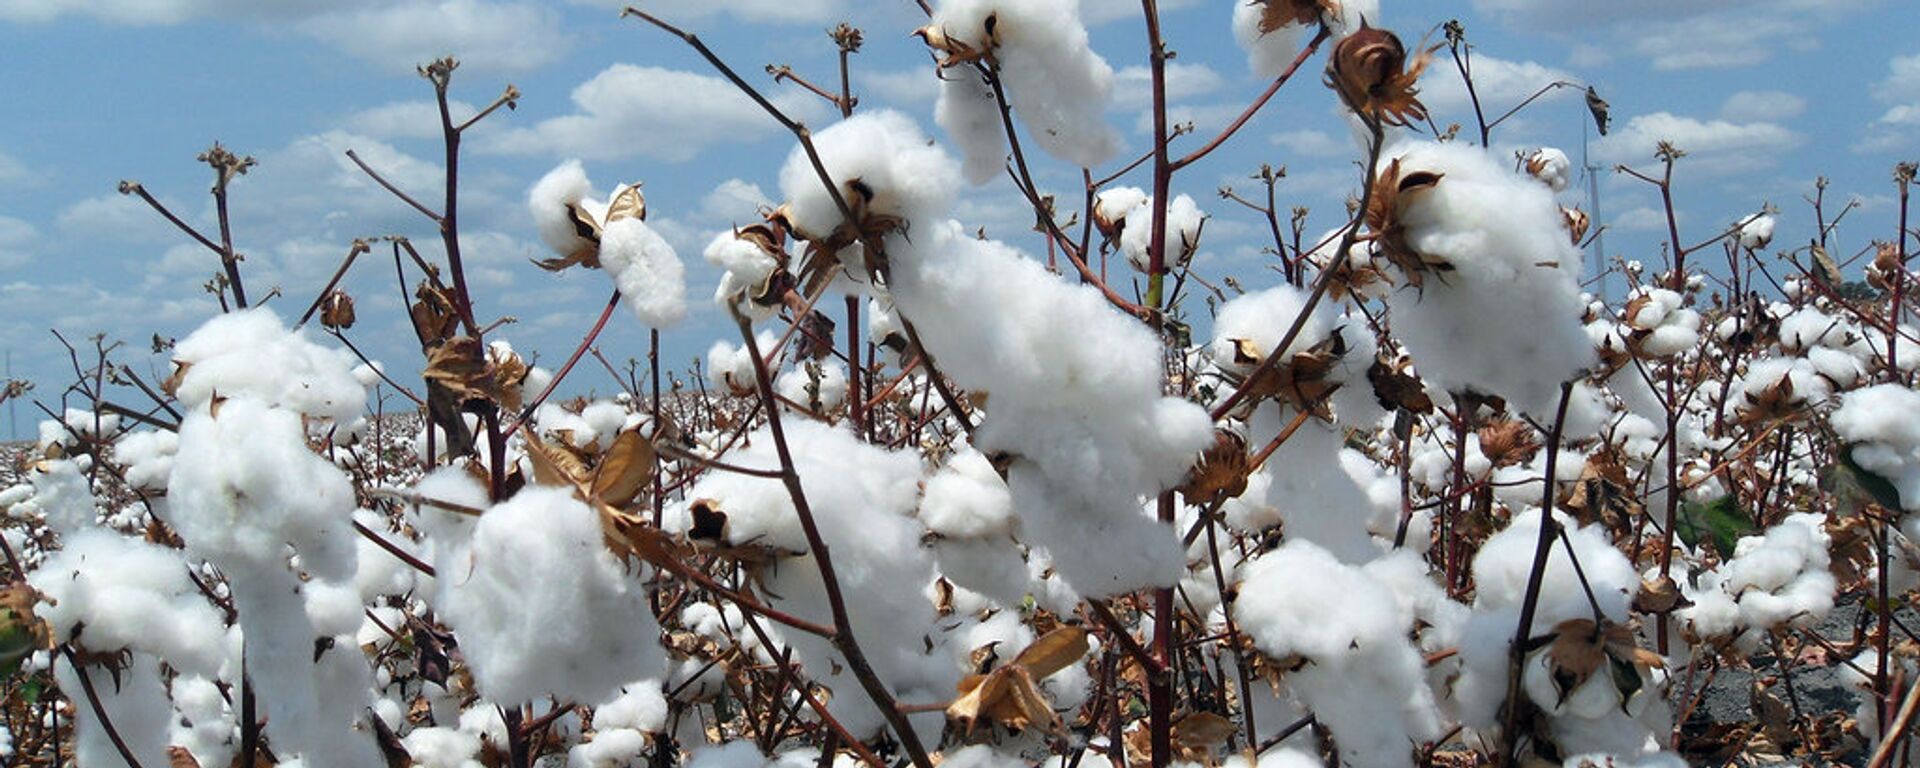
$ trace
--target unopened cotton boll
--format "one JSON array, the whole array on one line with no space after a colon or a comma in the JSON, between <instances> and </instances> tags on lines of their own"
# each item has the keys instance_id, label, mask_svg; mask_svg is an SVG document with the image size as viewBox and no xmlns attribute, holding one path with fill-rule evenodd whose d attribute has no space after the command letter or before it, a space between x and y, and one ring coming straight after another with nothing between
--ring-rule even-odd
<instances>
[{"instance_id":1,"label":"unopened cotton boll","mask_svg":"<svg viewBox=\"0 0 1920 768\"><path fill-rule=\"evenodd\" d=\"M684 269L673 249L658 233L637 218L623 218L606 226L601 240L600 263L611 276L625 303L644 324L656 329L665 329L678 324L687 314L685 294Z\"/></svg>"}]
</instances>

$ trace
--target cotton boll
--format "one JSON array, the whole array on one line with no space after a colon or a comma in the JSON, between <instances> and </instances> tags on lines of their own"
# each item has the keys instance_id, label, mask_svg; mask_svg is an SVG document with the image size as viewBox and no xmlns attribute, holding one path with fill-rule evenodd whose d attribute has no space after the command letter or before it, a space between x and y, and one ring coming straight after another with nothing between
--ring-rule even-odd
<instances>
[{"instance_id":1,"label":"cotton boll","mask_svg":"<svg viewBox=\"0 0 1920 768\"><path fill-rule=\"evenodd\" d=\"M927 481L919 513L922 522L930 532L949 538L979 538L1010 534L1012 530L1012 501L1006 485L983 454L970 448L953 455L946 467Z\"/></svg>"},{"instance_id":2,"label":"cotton boll","mask_svg":"<svg viewBox=\"0 0 1920 768\"><path fill-rule=\"evenodd\" d=\"M239 730L231 710L215 683L204 677L180 675L171 682L170 693L175 715L170 730L169 743L185 748L203 765L229 765L238 749Z\"/></svg>"},{"instance_id":3,"label":"cotton boll","mask_svg":"<svg viewBox=\"0 0 1920 768\"><path fill-rule=\"evenodd\" d=\"M929 27L948 39L963 41L975 50L991 50L1012 111L1026 124L1030 138L1051 156L1081 167L1095 167L1111 158L1119 146L1119 135L1105 123L1104 114L1111 96L1113 72L1105 60L1092 50L1075 0L944 0L936 5ZM967 152L995 149L982 142L972 147L961 141ZM968 107L978 113L981 105L975 92Z\"/></svg>"},{"instance_id":4,"label":"cotton boll","mask_svg":"<svg viewBox=\"0 0 1920 768\"><path fill-rule=\"evenodd\" d=\"M574 746L568 753L567 768L625 768L643 755L649 744L647 737L639 731L623 728L597 729L589 742Z\"/></svg>"},{"instance_id":5,"label":"cotton boll","mask_svg":"<svg viewBox=\"0 0 1920 768\"><path fill-rule=\"evenodd\" d=\"M911 237L889 240L895 306L916 324L926 348L961 387L992 392L992 410L975 434L981 452L1007 451L1019 457L1008 472L1024 542L1050 548L1064 578L1084 593L1111 594L1176 579L1181 559L1170 529L1138 513L1137 499L1177 483L1198 452L1213 441L1211 421L1198 405L1160 396L1160 344L1142 325L1116 312L1094 288L1068 283L1001 243L974 239L953 222L919 222ZM1114 542L1112 550L1094 551L1091 541Z\"/></svg>"},{"instance_id":6,"label":"cotton boll","mask_svg":"<svg viewBox=\"0 0 1920 768\"><path fill-rule=\"evenodd\" d=\"M1863 468L1885 478L1897 489L1902 506L1909 511L1920 511L1920 419L1915 418L1920 412L1920 392L1895 384L1882 384L1842 394L1840 408L1832 415L1831 426L1842 439L1852 444L1851 458Z\"/></svg>"},{"instance_id":7,"label":"cotton boll","mask_svg":"<svg viewBox=\"0 0 1920 768\"><path fill-rule=\"evenodd\" d=\"M80 674L87 675L100 704L119 739L142 765L168 765L169 728L172 712L156 659L142 654L135 654L125 668L111 675L102 667L88 664L83 674L64 661L53 667L55 680L61 690L75 696L82 690ZM74 710L73 758L76 764L83 766L107 766L124 764L113 738L90 707L80 706Z\"/></svg>"},{"instance_id":8,"label":"cotton boll","mask_svg":"<svg viewBox=\"0 0 1920 768\"><path fill-rule=\"evenodd\" d=\"M364 410L366 390L352 372L359 362L350 352L314 345L303 331L289 331L272 309L257 307L223 314L206 322L174 347L174 361L180 368L174 393L187 408L198 408L217 397L251 396L267 404L345 425Z\"/></svg>"},{"instance_id":9,"label":"cotton boll","mask_svg":"<svg viewBox=\"0 0 1920 768\"><path fill-rule=\"evenodd\" d=\"M638 574L630 574L605 546L599 515L563 488L529 487L483 514L467 547L441 556L435 566L444 572L466 574L465 579L440 579L438 603L443 619L456 631L481 693L497 701L524 701L550 695L578 701L601 701L612 697L621 681L654 670L664 661L658 643L659 629L647 609Z\"/></svg>"},{"instance_id":10,"label":"cotton boll","mask_svg":"<svg viewBox=\"0 0 1920 768\"><path fill-rule=\"evenodd\" d=\"M580 160L567 160L547 173L528 191L528 207L543 241L560 256L568 256L593 243L580 235L568 207L597 196L592 188Z\"/></svg>"},{"instance_id":11,"label":"cotton boll","mask_svg":"<svg viewBox=\"0 0 1920 768\"><path fill-rule=\"evenodd\" d=\"M1134 210L1145 206L1150 199L1148 193L1137 187L1113 187L1101 191L1096 198L1094 208L1095 222L1104 230L1117 230L1124 225L1127 218Z\"/></svg>"},{"instance_id":12,"label":"cotton boll","mask_svg":"<svg viewBox=\"0 0 1920 768\"><path fill-rule=\"evenodd\" d=\"M1232 29L1236 40L1246 53L1249 69L1259 78L1275 78L1285 71L1300 50L1305 26L1289 23L1264 34L1260 28L1265 7L1264 3L1235 2L1233 6Z\"/></svg>"},{"instance_id":13,"label":"cotton boll","mask_svg":"<svg viewBox=\"0 0 1920 768\"><path fill-rule=\"evenodd\" d=\"M974 185L984 184L998 176L1005 168L1008 143L998 102L989 83L970 67L956 67L940 72L939 96L935 106L935 121L959 147L964 158L964 170L967 180Z\"/></svg>"},{"instance_id":14,"label":"cotton boll","mask_svg":"<svg viewBox=\"0 0 1920 768\"><path fill-rule=\"evenodd\" d=\"M1789 622L1806 627L1824 617L1832 608L1836 582L1828 569L1830 538L1824 530L1825 516L1813 513L1793 514L1760 536L1743 537L1736 546L1734 557L1721 567L1721 587L1738 602L1743 625L1764 631Z\"/></svg>"},{"instance_id":15,"label":"cotton boll","mask_svg":"<svg viewBox=\"0 0 1920 768\"><path fill-rule=\"evenodd\" d=\"M725 341L716 341L708 351L707 360L708 378L717 386L738 396L752 395L756 387L756 377L753 356L745 346ZM777 342L777 337L765 330L756 334L756 343L761 350L771 349Z\"/></svg>"},{"instance_id":16,"label":"cotton boll","mask_svg":"<svg viewBox=\"0 0 1920 768\"><path fill-rule=\"evenodd\" d=\"M1577 285L1582 256L1567 240L1560 212L1549 190L1499 164L1483 149L1449 143L1416 143L1393 148L1403 175L1419 171L1442 174L1437 184L1406 199L1398 216L1408 247L1429 261L1437 259L1451 265L1451 270L1428 273L1421 288L1397 290L1388 297L1396 332L1425 377L1447 391L1471 389L1503 396L1519 411L1538 416L1555 413L1560 382L1576 377L1596 360L1581 324L1582 308Z\"/></svg>"},{"instance_id":17,"label":"cotton boll","mask_svg":"<svg viewBox=\"0 0 1920 768\"><path fill-rule=\"evenodd\" d=\"M851 188L856 181L874 194L863 210L870 216L911 218L918 211L943 210L950 206L961 183L959 172L946 152L931 144L911 118L895 111L881 110L855 115L813 135L813 142L822 164L839 185L842 198L857 195ZM843 216L819 178L807 154L797 148L788 157L780 172L780 187L787 201L785 212L793 228L810 239L828 236L843 224Z\"/></svg>"},{"instance_id":18,"label":"cotton boll","mask_svg":"<svg viewBox=\"0 0 1920 768\"><path fill-rule=\"evenodd\" d=\"M683 266L671 246L657 233L638 218L624 218L605 226L599 253L601 264L611 276L625 303L644 324L657 330L676 326L687 314Z\"/></svg>"},{"instance_id":19,"label":"cotton boll","mask_svg":"<svg viewBox=\"0 0 1920 768\"><path fill-rule=\"evenodd\" d=\"M1288 681L1302 701L1334 733L1347 761L1357 765L1412 766L1412 747L1439 734L1439 720L1431 689L1425 684L1425 664L1406 638L1414 617L1386 586L1360 569L1343 564L1310 542L1292 541L1248 564L1234 611L1240 625L1263 653L1276 658L1299 654L1312 663L1290 674ZM1299 589L1300 584L1314 584L1314 589Z\"/></svg>"},{"instance_id":20,"label":"cotton boll","mask_svg":"<svg viewBox=\"0 0 1920 768\"><path fill-rule=\"evenodd\" d=\"M716 300L723 305L732 305L743 293L754 291L780 266L774 256L754 241L740 237L734 230L718 233L703 251L703 259L725 272L721 289L716 294Z\"/></svg>"},{"instance_id":21,"label":"cotton boll","mask_svg":"<svg viewBox=\"0 0 1920 768\"><path fill-rule=\"evenodd\" d=\"M401 743L418 768L476 768L481 764L475 759L481 750L481 738L476 734L444 727L425 727L415 729L401 739Z\"/></svg>"},{"instance_id":22,"label":"cotton boll","mask_svg":"<svg viewBox=\"0 0 1920 768\"><path fill-rule=\"evenodd\" d=\"M848 390L848 382L844 367L837 364L806 363L786 371L776 378L774 385L776 394L798 405L805 412L823 417L844 405Z\"/></svg>"},{"instance_id":23,"label":"cotton boll","mask_svg":"<svg viewBox=\"0 0 1920 768\"><path fill-rule=\"evenodd\" d=\"M179 552L99 528L75 532L28 576L28 581L48 599L36 607L36 613L47 622L57 640L68 641L84 626L84 646L97 653L128 649L157 656L183 672L210 676L216 673L224 660L224 619L189 580L187 565Z\"/></svg>"},{"instance_id":24,"label":"cotton boll","mask_svg":"<svg viewBox=\"0 0 1920 768\"><path fill-rule=\"evenodd\" d=\"M1562 192L1568 187L1571 165L1567 156L1563 151L1553 147L1542 147L1529 155L1524 164L1529 174L1548 186L1554 193Z\"/></svg>"},{"instance_id":25,"label":"cotton boll","mask_svg":"<svg viewBox=\"0 0 1920 768\"><path fill-rule=\"evenodd\" d=\"M946 751L940 764L942 768L1023 768L1031 763L1019 755L1007 755L996 752L990 745L974 745Z\"/></svg>"},{"instance_id":26,"label":"cotton boll","mask_svg":"<svg viewBox=\"0 0 1920 768\"><path fill-rule=\"evenodd\" d=\"M661 732L666 727L668 716L668 706L659 683L653 679L630 684L621 695L593 710L595 729L622 728L648 732Z\"/></svg>"},{"instance_id":27,"label":"cotton boll","mask_svg":"<svg viewBox=\"0 0 1920 768\"><path fill-rule=\"evenodd\" d=\"M1739 225L1737 235L1740 246L1746 249L1753 250L1765 248L1772 240L1776 223L1775 217L1768 214L1762 214L1747 220Z\"/></svg>"},{"instance_id":28,"label":"cotton boll","mask_svg":"<svg viewBox=\"0 0 1920 768\"><path fill-rule=\"evenodd\" d=\"M783 430L819 534L829 547L854 633L862 639L875 672L903 699L920 700L951 694L958 672L926 651L923 638L936 634L934 608L914 588L934 580L929 562L918 554L922 528L911 516L919 496L920 460L912 453L890 451L862 442L849 431L811 420L789 419ZM802 553L808 550L790 494L777 479L721 473L704 476L688 493L691 498L707 500L727 518L721 537L730 544L768 546L781 553ZM779 609L824 622L831 616L817 566L807 553L783 560L765 579L766 589ZM851 671L830 643L810 635L797 634L787 639L812 678L837 690L858 690ZM868 734L884 725L879 713L865 696L834 696L828 707L855 734ZM731 460L746 466L778 466L774 438L763 428L749 436L749 447L735 451Z\"/></svg>"},{"instance_id":29,"label":"cotton boll","mask_svg":"<svg viewBox=\"0 0 1920 768\"><path fill-rule=\"evenodd\" d=\"M1171 269L1190 260L1198 246L1202 227L1206 218L1189 195L1180 194L1167 209L1163 244L1164 266ZM1153 203L1150 199L1126 213L1120 241L1121 250L1135 270L1145 273L1149 271L1153 210Z\"/></svg>"}]
</instances>

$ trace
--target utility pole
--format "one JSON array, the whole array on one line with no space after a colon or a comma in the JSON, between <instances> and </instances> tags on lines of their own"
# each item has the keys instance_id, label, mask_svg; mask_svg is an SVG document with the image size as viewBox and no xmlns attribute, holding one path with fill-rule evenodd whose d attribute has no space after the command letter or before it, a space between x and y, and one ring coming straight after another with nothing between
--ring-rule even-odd
<instances>
[{"instance_id":1,"label":"utility pole","mask_svg":"<svg viewBox=\"0 0 1920 768\"><path fill-rule=\"evenodd\" d=\"M1582 119L1582 167L1586 180L1591 212L1590 221L1596 229L1593 241L1593 268L1596 275L1603 274L1607 267L1607 258L1604 246L1604 234L1606 227L1602 216L1597 168L1590 160L1588 122ZM1601 277L1596 290L1602 300L1609 299L1606 277Z\"/></svg>"}]
</instances>

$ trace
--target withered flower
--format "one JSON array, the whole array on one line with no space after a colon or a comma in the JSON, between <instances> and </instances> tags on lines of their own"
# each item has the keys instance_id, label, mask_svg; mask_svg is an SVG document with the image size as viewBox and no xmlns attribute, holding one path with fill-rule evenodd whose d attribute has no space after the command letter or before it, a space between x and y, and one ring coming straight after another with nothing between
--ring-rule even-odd
<instances>
[{"instance_id":1,"label":"withered flower","mask_svg":"<svg viewBox=\"0 0 1920 768\"><path fill-rule=\"evenodd\" d=\"M1422 48L1409 63L1406 49L1396 35L1389 31L1370 27L1363 23L1361 28L1341 39L1329 60L1327 81L1347 106L1362 116L1375 118L1386 124L1400 126L1427 119L1427 110L1417 97L1417 81L1439 46Z\"/></svg>"}]
</instances>

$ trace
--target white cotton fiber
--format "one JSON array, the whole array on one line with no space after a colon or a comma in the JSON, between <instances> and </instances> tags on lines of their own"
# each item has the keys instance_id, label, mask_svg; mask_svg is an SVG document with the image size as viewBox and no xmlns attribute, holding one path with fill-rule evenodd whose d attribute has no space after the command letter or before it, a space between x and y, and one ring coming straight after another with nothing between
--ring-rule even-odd
<instances>
[{"instance_id":1,"label":"white cotton fiber","mask_svg":"<svg viewBox=\"0 0 1920 768\"><path fill-rule=\"evenodd\" d=\"M200 408L215 397L250 396L271 405L344 425L360 415L365 405L365 388L353 374L358 359L344 350L323 347L309 341L303 331L289 331L272 309L259 307L223 314L208 321L174 346L174 362L185 367L174 393L187 408Z\"/></svg>"},{"instance_id":2,"label":"white cotton fiber","mask_svg":"<svg viewBox=\"0 0 1920 768\"><path fill-rule=\"evenodd\" d=\"M1087 32L1079 17L1079 0L944 0L936 5L930 26L977 49L991 48L1010 106L1025 125L1030 139L1053 157L1081 167L1094 167L1110 159L1119 146L1119 135L1105 123L1104 114L1111 97L1114 73L1108 63L1090 48ZM979 93L942 88L941 100L956 99L956 105L948 110L965 116L957 122L974 123L982 120ZM990 151L981 128L968 130L961 142L965 150ZM966 76L972 69L962 65L957 74Z\"/></svg>"},{"instance_id":3,"label":"white cotton fiber","mask_svg":"<svg viewBox=\"0 0 1920 768\"><path fill-rule=\"evenodd\" d=\"M624 218L607 226L603 234L600 252L601 264L613 279L625 303L644 324L656 329L666 329L678 324L687 314L683 266L671 246L655 231L638 218Z\"/></svg>"}]
</instances>

